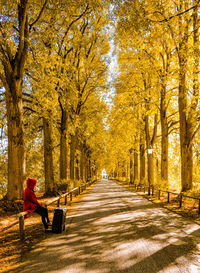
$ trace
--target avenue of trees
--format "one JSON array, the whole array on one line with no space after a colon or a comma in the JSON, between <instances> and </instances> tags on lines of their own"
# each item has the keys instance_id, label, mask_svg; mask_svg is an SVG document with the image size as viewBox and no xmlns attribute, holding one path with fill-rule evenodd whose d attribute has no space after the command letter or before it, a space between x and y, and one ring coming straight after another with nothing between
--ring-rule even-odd
<instances>
[{"instance_id":1,"label":"avenue of trees","mask_svg":"<svg viewBox=\"0 0 200 273\"><path fill-rule=\"evenodd\" d=\"M146 185L156 185L165 188L171 187L176 190L186 191L191 190L195 182L200 182L200 175L199 171L200 163L199 151L200 147L200 119L199 86L199 1L178 0L178 1L163 0L161 1L120 1L115 11L116 21L115 44L118 61L115 84L116 94L108 122L110 129L108 133L108 149L110 156L107 163L111 162L109 169L113 176L129 178L132 183L146 183ZM151 147L152 154L147 151Z\"/></svg>"},{"instance_id":2,"label":"avenue of trees","mask_svg":"<svg viewBox=\"0 0 200 273\"><path fill-rule=\"evenodd\" d=\"M0 40L0 59L1 63L0 72L1 87L0 100L1 106L1 163L1 187L6 187L6 198L10 200L21 199L23 193L24 181L28 175L44 181L44 191L46 195L51 195L56 193L59 184L69 184L72 188L78 180L84 181L92 178L96 173L98 166L98 155L102 153L103 146L102 139L104 132L103 124L106 111L106 106L101 97L101 93L105 88L107 73L107 62L106 55L109 49L108 34L104 29L107 23L106 18L107 14L106 1L62 0L58 1L50 0L39 1L21 0L17 1L1 1Z\"/></svg>"},{"instance_id":3,"label":"avenue of trees","mask_svg":"<svg viewBox=\"0 0 200 273\"><path fill-rule=\"evenodd\" d=\"M38 179L45 195L55 195L61 185L67 185L71 188L94 177L105 168L109 175L116 178L128 180L132 183L151 185L183 191L191 190L196 182L200 182L200 114L199 91L199 12L200 0L162 0L158 1L150 0L86 0L31 0L6 1L2 0L0 6L0 180L0 195L10 200L21 199L24 187L24 182L27 176L32 176ZM110 71L109 59L110 47L114 47L113 57L117 59L117 65ZM110 95L110 90L115 90L112 101L103 99ZM111 87L107 84L110 72L114 75Z\"/></svg>"}]
</instances>

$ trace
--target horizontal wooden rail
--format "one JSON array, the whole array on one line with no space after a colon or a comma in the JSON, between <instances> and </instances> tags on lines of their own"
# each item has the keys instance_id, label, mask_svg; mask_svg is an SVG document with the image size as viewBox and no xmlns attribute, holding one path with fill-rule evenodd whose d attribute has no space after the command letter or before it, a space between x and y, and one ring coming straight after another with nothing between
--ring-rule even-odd
<instances>
[{"instance_id":1,"label":"horizontal wooden rail","mask_svg":"<svg viewBox=\"0 0 200 273\"><path fill-rule=\"evenodd\" d=\"M95 181L88 182L85 184L81 186L77 187L73 189L69 192L67 192L48 201L43 205L46 207L47 207L52 204L56 202L57 202L57 207L61 206L60 205L60 200L63 198L65 198L65 206L67 203L67 198L68 194L70 197L70 201L72 201L72 194L77 195L81 193L81 191L85 190L87 186L89 186L95 182L97 180L93 180ZM29 213L27 210L16 215L19 219L19 221L14 222L12 225L12 226L18 223L19 223L19 227L20 239L21 240L23 241L25 238L25 229L24 216L25 216Z\"/></svg>"},{"instance_id":2,"label":"horizontal wooden rail","mask_svg":"<svg viewBox=\"0 0 200 273\"><path fill-rule=\"evenodd\" d=\"M127 182L129 183L125 183L130 187L132 187L137 191L139 188L141 192L143 187L144 188L144 192L145 194L147 188L148 192L148 195L150 195L152 191L152 197L154 194L155 189L158 193L158 199L160 199L160 196L162 192L167 193L167 202L170 203L170 194L176 195L179 196L179 208L183 207L182 206L183 200L183 198L188 198L196 200L198 200L198 214L200 214L200 197L195 197L186 195L182 193L173 192L165 190L162 190L157 188L152 185L151 186L147 186L144 184L138 184ZM118 181L117 179L116 181Z\"/></svg>"}]
</instances>

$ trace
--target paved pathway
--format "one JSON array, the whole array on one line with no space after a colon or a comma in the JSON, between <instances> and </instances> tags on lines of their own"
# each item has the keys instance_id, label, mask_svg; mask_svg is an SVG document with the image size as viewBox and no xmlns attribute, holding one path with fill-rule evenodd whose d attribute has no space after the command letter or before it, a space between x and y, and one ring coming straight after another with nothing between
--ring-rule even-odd
<instances>
[{"instance_id":1,"label":"paved pathway","mask_svg":"<svg viewBox=\"0 0 200 273\"><path fill-rule=\"evenodd\" d=\"M75 204L71 215L67 217L67 228L65 232L61 234L48 234L48 238L39 244L30 252L25 255L24 260L24 264L15 272L27 273L31 272L38 273L42 272L55 273L59 272L66 273L131 273L173 273L193 273L200 272L200 226L152 203L141 196L133 193L112 181L102 180L93 186L89 193L82 196L81 200Z\"/></svg>"}]
</instances>

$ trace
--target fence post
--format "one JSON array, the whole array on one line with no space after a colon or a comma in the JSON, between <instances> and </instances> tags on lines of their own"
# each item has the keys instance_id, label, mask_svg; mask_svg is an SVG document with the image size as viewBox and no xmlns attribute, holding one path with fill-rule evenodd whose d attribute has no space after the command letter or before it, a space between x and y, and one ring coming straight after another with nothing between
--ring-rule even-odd
<instances>
[{"instance_id":1,"label":"fence post","mask_svg":"<svg viewBox=\"0 0 200 273\"><path fill-rule=\"evenodd\" d=\"M25 237L25 233L24 222L24 216L20 216L19 219L19 226L20 236L20 240L23 241Z\"/></svg>"},{"instance_id":2,"label":"fence post","mask_svg":"<svg viewBox=\"0 0 200 273\"><path fill-rule=\"evenodd\" d=\"M162 191L158 190L158 198L160 201L160 192Z\"/></svg>"},{"instance_id":3,"label":"fence post","mask_svg":"<svg viewBox=\"0 0 200 273\"><path fill-rule=\"evenodd\" d=\"M148 186L148 195L150 195L150 186Z\"/></svg>"},{"instance_id":4,"label":"fence post","mask_svg":"<svg viewBox=\"0 0 200 273\"><path fill-rule=\"evenodd\" d=\"M70 201L72 201L72 192L70 192Z\"/></svg>"},{"instance_id":5,"label":"fence post","mask_svg":"<svg viewBox=\"0 0 200 273\"><path fill-rule=\"evenodd\" d=\"M170 193L168 191L168 203L170 203Z\"/></svg>"},{"instance_id":6,"label":"fence post","mask_svg":"<svg viewBox=\"0 0 200 273\"><path fill-rule=\"evenodd\" d=\"M180 194L180 201L179 208L183 207L182 206L182 194Z\"/></svg>"},{"instance_id":7,"label":"fence post","mask_svg":"<svg viewBox=\"0 0 200 273\"><path fill-rule=\"evenodd\" d=\"M79 187L78 187L78 192L79 196L81 192L81 188Z\"/></svg>"},{"instance_id":8,"label":"fence post","mask_svg":"<svg viewBox=\"0 0 200 273\"><path fill-rule=\"evenodd\" d=\"M58 199L57 202L57 207L61 206L60 205L60 199Z\"/></svg>"}]
</instances>

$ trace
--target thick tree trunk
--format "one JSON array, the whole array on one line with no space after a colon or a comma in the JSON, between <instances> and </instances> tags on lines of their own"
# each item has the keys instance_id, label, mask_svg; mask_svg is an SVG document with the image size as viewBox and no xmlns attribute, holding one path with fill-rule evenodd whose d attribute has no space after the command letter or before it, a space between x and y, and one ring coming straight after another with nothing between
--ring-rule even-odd
<instances>
[{"instance_id":1,"label":"thick tree trunk","mask_svg":"<svg viewBox=\"0 0 200 273\"><path fill-rule=\"evenodd\" d=\"M56 192L56 186L54 181L53 162L53 157L52 136L52 132L51 123L48 119L44 118L43 117L43 121L44 139L44 161L45 179L45 195L50 196L55 194Z\"/></svg>"},{"instance_id":2,"label":"thick tree trunk","mask_svg":"<svg viewBox=\"0 0 200 273\"><path fill-rule=\"evenodd\" d=\"M179 106L180 126L180 136L181 156L181 175L182 187L182 191L184 191L188 190L192 188L193 166L193 157L191 140L191 136L189 128L187 128L186 107L186 95L185 78L185 74L182 70L182 67L180 67L180 75L179 81L180 79L179 92Z\"/></svg>"},{"instance_id":3,"label":"thick tree trunk","mask_svg":"<svg viewBox=\"0 0 200 273\"><path fill-rule=\"evenodd\" d=\"M23 182L25 179L25 154L24 131L23 117L22 96L22 90L21 81L11 78L10 87L7 87L6 94L7 119L8 133L8 176L7 195L7 199L10 200L21 199L23 195Z\"/></svg>"},{"instance_id":4,"label":"thick tree trunk","mask_svg":"<svg viewBox=\"0 0 200 273\"><path fill-rule=\"evenodd\" d=\"M189 145L189 148L187 144L185 145L183 145L181 149L181 155L182 159L181 163L182 179L182 191L186 191L191 189L192 187L193 168L193 154L192 145Z\"/></svg>"},{"instance_id":5,"label":"thick tree trunk","mask_svg":"<svg viewBox=\"0 0 200 273\"><path fill-rule=\"evenodd\" d=\"M181 159L181 175L182 191L190 190L192 188L193 166L193 159L191 137L192 129L190 125L190 119L187 120L187 99L186 80L187 58L188 58L187 53L188 47L187 49L188 37L188 24L186 27L182 24L187 24L187 18L183 23L183 19L179 17L179 50L178 54L179 60L179 98L178 102L179 108L180 132L180 137Z\"/></svg>"},{"instance_id":6,"label":"thick tree trunk","mask_svg":"<svg viewBox=\"0 0 200 273\"><path fill-rule=\"evenodd\" d=\"M22 83L25 63L27 58L29 39L28 9L29 3L30 2L21 0L18 4L16 27L17 26L19 35L16 42L16 50L10 47L11 43L5 39L10 39L9 33L4 32L4 30L1 26L1 36L5 41L1 43L0 54L1 63L3 68L0 74L0 79L4 86L6 91L7 126L8 128L8 181L6 198L11 201L22 198L23 192L23 182L25 179L25 154L24 131L23 115L22 92Z\"/></svg>"},{"instance_id":7,"label":"thick tree trunk","mask_svg":"<svg viewBox=\"0 0 200 273\"><path fill-rule=\"evenodd\" d=\"M185 42L186 44L183 44L183 47L180 47L179 58L179 78L180 82L179 89L179 105L180 123L181 145L181 162L182 184L182 191L186 191L192 189L193 175L193 139L196 131L197 119L198 115L196 109L198 104L199 96L199 33L198 6L193 10L193 48L194 52L193 71L193 94L187 117L186 118L187 104L187 97L185 83L186 85L186 77L187 53L187 39ZM193 4L197 5L199 1L194 0Z\"/></svg>"},{"instance_id":8,"label":"thick tree trunk","mask_svg":"<svg viewBox=\"0 0 200 273\"><path fill-rule=\"evenodd\" d=\"M67 147L67 123L68 119L67 112L64 108L62 112L61 122L60 139L60 176L61 184L63 180L67 180L67 166L68 168L67 161L68 150Z\"/></svg>"}]
</instances>

